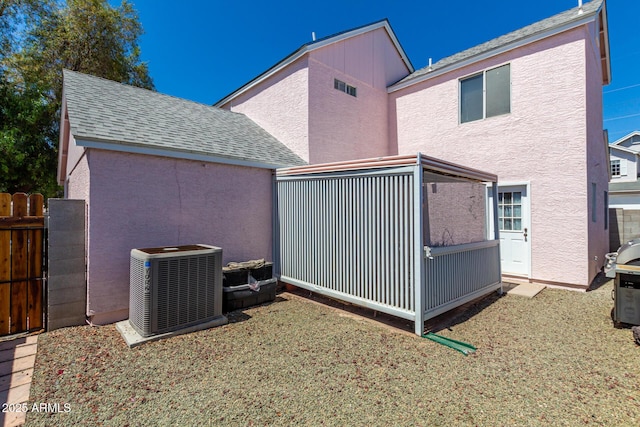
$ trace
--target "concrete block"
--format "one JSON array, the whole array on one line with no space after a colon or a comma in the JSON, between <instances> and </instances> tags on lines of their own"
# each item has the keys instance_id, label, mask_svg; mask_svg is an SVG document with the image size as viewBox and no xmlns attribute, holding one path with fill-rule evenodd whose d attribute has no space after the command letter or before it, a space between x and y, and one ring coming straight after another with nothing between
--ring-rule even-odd
<instances>
[{"instance_id":1,"label":"concrete block","mask_svg":"<svg viewBox=\"0 0 640 427\"><path fill-rule=\"evenodd\" d=\"M61 319L71 317L86 317L86 303L83 301L76 301L68 303L51 305L48 306L48 319L51 320Z\"/></svg>"},{"instance_id":2,"label":"concrete block","mask_svg":"<svg viewBox=\"0 0 640 427\"><path fill-rule=\"evenodd\" d=\"M84 200L54 199L48 199L49 224L49 228L59 231L68 231L83 230L84 234L86 212L85 208L86 204Z\"/></svg>"},{"instance_id":3,"label":"concrete block","mask_svg":"<svg viewBox=\"0 0 640 427\"><path fill-rule=\"evenodd\" d=\"M68 288L48 289L48 302L49 306L60 305L68 303L75 303L81 301L84 305L86 302L86 288L70 287L66 287Z\"/></svg>"},{"instance_id":4,"label":"concrete block","mask_svg":"<svg viewBox=\"0 0 640 427\"><path fill-rule=\"evenodd\" d=\"M48 259L50 264L58 260L62 260L72 258L86 258L85 246L83 242L82 244L78 245L74 245L54 247L49 246L48 251Z\"/></svg>"},{"instance_id":5,"label":"concrete block","mask_svg":"<svg viewBox=\"0 0 640 427\"><path fill-rule=\"evenodd\" d=\"M85 260L84 256L80 258L63 259L53 260L49 264L48 268L48 272L49 276L55 276L72 274L79 273L84 273L86 269L85 266Z\"/></svg>"},{"instance_id":6,"label":"concrete block","mask_svg":"<svg viewBox=\"0 0 640 427\"><path fill-rule=\"evenodd\" d=\"M70 246L85 246L85 233L83 227L75 230L61 230L53 228L50 225L48 236L48 245L50 249L59 249Z\"/></svg>"},{"instance_id":7,"label":"concrete block","mask_svg":"<svg viewBox=\"0 0 640 427\"><path fill-rule=\"evenodd\" d=\"M52 319L48 319L47 324L47 330L50 331L67 327L77 326L81 326L86 324L86 315L80 316L74 316L62 318Z\"/></svg>"},{"instance_id":8,"label":"concrete block","mask_svg":"<svg viewBox=\"0 0 640 427\"><path fill-rule=\"evenodd\" d=\"M48 288L54 290L58 289L71 288L81 288L86 289L86 272L76 272L74 273L66 274L62 274L53 276L49 275L48 278Z\"/></svg>"}]
</instances>

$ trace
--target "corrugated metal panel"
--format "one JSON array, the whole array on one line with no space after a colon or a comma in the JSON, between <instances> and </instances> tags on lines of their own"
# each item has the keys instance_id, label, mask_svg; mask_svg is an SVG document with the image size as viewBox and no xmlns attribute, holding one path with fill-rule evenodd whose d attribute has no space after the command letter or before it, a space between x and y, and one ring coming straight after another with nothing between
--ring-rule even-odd
<instances>
[{"instance_id":1,"label":"corrugated metal panel","mask_svg":"<svg viewBox=\"0 0 640 427\"><path fill-rule=\"evenodd\" d=\"M431 318L501 287L500 266L499 240L489 241L456 246L436 248L430 248L431 258L425 258L426 289L424 296L424 306L426 318Z\"/></svg>"},{"instance_id":2,"label":"corrugated metal panel","mask_svg":"<svg viewBox=\"0 0 640 427\"><path fill-rule=\"evenodd\" d=\"M281 279L315 291L335 296L358 304L413 320L414 304L414 235L413 166L380 171L304 176L281 176L277 177L278 204L279 254Z\"/></svg>"}]
</instances>

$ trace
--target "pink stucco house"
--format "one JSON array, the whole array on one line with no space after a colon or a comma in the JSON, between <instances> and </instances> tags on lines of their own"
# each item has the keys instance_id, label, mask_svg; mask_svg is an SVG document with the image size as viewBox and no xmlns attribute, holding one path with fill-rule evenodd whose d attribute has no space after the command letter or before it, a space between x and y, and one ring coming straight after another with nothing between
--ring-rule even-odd
<instances>
[{"instance_id":1,"label":"pink stucco house","mask_svg":"<svg viewBox=\"0 0 640 427\"><path fill-rule=\"evenodd\" d=\"M499 208L502 213L499 219L503 275L511 279L586 289L601 268L607 248L607 213L608 169L607 146L602 126L602 86L610 83L610 69L606 6L604 0L593 1L451 56L415 71L386 20L307 44L253 80L218 102L216 106L247 115L309 163L419 152L497 174L500 181Z\"/></svg>"},{"instance_id":2,"label":"pink stucco house","mask_svg":"<svg viewBox=\"0 0 640 427\"><path fill-rule=\"evenodd\" d=\"M87 315L93 323L108 323L128 317L128 249L212 241L225 248L225 261L271 256L273 171L281 167L419 153L498 174L498 217L503 275L510 279L586 289L602 266L608 244L607 223L608 154L602 124L602 87L611 80L605 0L596 0L436 62L426 68L415 70L386 19L305 45L211 107L65 70L58 177L67 197L87 200Z\"/></svg>"}]
</instances>

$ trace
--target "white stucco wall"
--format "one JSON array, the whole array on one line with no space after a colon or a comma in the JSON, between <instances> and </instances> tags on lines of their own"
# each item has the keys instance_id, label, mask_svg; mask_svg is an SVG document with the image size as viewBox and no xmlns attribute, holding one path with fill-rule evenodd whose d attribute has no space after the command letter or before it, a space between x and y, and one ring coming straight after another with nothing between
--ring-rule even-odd
<instances>
[{"instance_id":1,"label":"white stucco wall","mask_svg":"<svg viewBox=\"0 0 640 427\"><path fill-rule=\"evenodd\" d=\"M272 171L268 170L91 149L88 153L88 164L91 171L88 201L89 207L88 228L87 313L95 324L103 324L128 318L129 290L129 262L131 249L138 248L203 243L223 248L223 262L265 258L270 261L272 254ZM70 197L79 197L82 190L71 186Z\"/></svg>"},{"instance_id":2,"label":"white stucco wall","mask_svg":"<svg viewBox=\"0 0 640 427\"><path fill-rule=\"evenodd\" d=\"M399 155L420 152L428 155L497 174L501 182L530 182L532 215L529 236L531 244L531 278L545 282L586 286L589 280L588 227L586 209L575 209L575 205L587 208L588 200L586 149L587 141L587 123L585 39L589 37L587 28L581 27L463 68L392 93L390 97L390 112L396 115L397 125L391 128L390 140L397 143ZM461 124L458 115L459 79L507 63L511 64L511 110L509 114Z\"/></svg>"}]
</instances>

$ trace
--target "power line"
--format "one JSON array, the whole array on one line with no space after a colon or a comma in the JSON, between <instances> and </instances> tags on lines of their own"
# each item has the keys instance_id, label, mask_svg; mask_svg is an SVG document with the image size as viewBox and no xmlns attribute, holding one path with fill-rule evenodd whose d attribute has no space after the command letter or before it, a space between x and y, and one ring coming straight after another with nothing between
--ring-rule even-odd
<instances>
[{"instance_id":1,"label":"power line","mask_svg":"<svg viewBox=\"0 0 640 427\"><path fill-rule=\"evenodd\" d=\"M616 117L605 119L602 121L610 121L622 119L634 117L640 116L640 112L635 114L628 115Z\"/></svg>"},{"instance_id":2,"label":"power line","mask_svg":"<svg viewBox=\"0 0 640 427\"><path fill-rule=\"evenodd\" d=\"M602 92L605 94L620 91L628 89L633 88L640 86L640 84L635 84L633 85L632 85L620 88L604 91Z\"/></svg>"}]
</instances>

